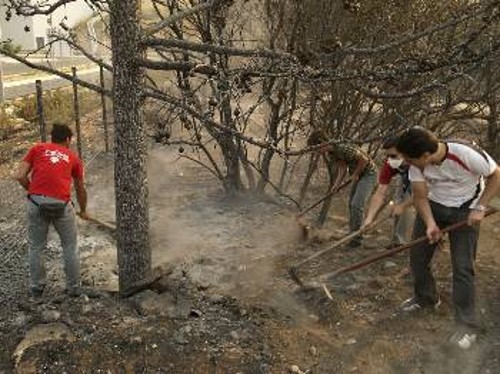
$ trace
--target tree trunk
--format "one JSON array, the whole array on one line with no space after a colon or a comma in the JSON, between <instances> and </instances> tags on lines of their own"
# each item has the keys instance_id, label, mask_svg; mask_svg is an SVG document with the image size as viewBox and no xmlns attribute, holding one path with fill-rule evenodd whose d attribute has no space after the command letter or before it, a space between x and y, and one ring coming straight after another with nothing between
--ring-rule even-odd
<instances>
[{"instance_id":1,"label":"tree trunk","mask_svg":"<svg viewBox=\"0 0 500 374\"><path fill-rule=\"evenodd\" d=\"M115 135L115 191L116 207L119 286L121 293L150 276L151 268L151 252L149 241L148 191L147 182L147 148L141 112L142 94L141 90L143 71L138 62L142 54L138 46L140 31L137 0L110 0L110 19L113 68L113 88Z\"/></svg>"},{"instance_id":2,"label":"tree trunk","mask_svg":"<svg viewBox=\"0 0 500 374\"><path fill-rule=\"evenodd\" d=\"M261 169L262 173L261 177L257 186L257 193L261 194L264 193L265 188L271 178L270 175L271 162L274 155L274 150L271 148L267 148L264 154ZM280 99L277 104L273 103L271 99L269 102L271 109L271 117L269 121L268 128L268 134L269 138L273 143L277 143L278 134L279 118L279 113L283 99Z\"/></svg>"},{"instance_id":3,"label":"tree trunk","mask_svg":"<svg viewBox=\"0 0 500 374\"><path fill-rule=\"evenodd\" d=\"M314 153L310 153L308 167L305 179L304 180L300 190L299 201L300 205L303 202L308 188L312 177L318 166L319 156L318 154L313 152Z\"/></svg>"},{"instance_id":4,"label":"tree trunk","mask_svg":"<svg viewBox=\"0 0 500 374\"><path fill-rule=\"evenodd\" d=\"M500 158L500 129L499 118L498 101L495 96L495 93L492 93L492 100L489 100L488 104L489 110L488 122L487 141L487 150L490 155L498 161Z\"/></svg>"},{"instance_id":5,"label":"tree trunk","mask_svg":"<svg viewBox=\"0 0 500 374\"><path fill-rule=\"evenodd\" d=\"M317 223L317 227L322 227L326 221L331 205L334 195L332 195L323 201L322 207L318 216ZM336 165L327 158L328 157L323 156L323 158L328 170L329 180L328 190L327 190L326 194L330 193L334 184L337 174Z\"/></svg>"}]
</instances>

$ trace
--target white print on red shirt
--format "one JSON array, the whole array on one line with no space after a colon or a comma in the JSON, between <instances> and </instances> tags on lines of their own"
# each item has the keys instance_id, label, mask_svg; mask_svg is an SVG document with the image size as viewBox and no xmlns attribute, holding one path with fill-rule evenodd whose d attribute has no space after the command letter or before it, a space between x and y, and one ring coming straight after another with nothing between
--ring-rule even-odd
<instances>
[{"instance_id":1,"label":"white print on red shirt","mask_svg":"<svg viewBox=\"0 0 500 374\"><path fill-rule=\"evenodd\" d=\"M60 161L64 161L69 164L69 155L68 155L57 150L45 150L45 151L44 155L49 158L50 162L54 164L58 163Z\"/></svg>"}]
</instances>

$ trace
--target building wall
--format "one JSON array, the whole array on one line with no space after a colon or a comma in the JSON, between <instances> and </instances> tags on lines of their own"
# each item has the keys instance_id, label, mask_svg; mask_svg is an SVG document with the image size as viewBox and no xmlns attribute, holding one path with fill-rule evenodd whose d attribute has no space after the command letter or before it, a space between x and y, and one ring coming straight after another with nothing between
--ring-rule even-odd
<instances>
[{"instance_id":1,"label":"building wall","mask_svg":"<svg viewBox=\"0 0 500 374\"><path fill-rule=\"evenodd\" d=\"M5 9L2 5L0 15L1 40L5 40L12 39L13 45L20 45L23 49L30 50L35 49L35 39L33 27L33 17L25 17L13 15L10 21L7 22L5 19ZM31 31L27 32L24 30L27 25Z\"/></svg>"},{"instance_id":2,"label":"building wall","mask_svg":"<svg viewBox=\"0 0 500 374\"><path fill-rule=\"evenodd\" d=\"M48 16L39 15L32 17L17 16L13 14L11 20L7 22L5 18L6 7L0 5L0 23L1 33L1 40L12 39L13 43L21 46L23 50L32 50L37 48L37 38L43 38L46 44L48 41L48 35L51 24L59 32L64 32L59 25L62 21L70 28L78 24L91 18L93 14L92 9L86 4L84 0L79 0L62 7L60 7L52 14ZM66 45L59 45L54 48L53 56L66 55L70 55L70 48ZM24 26L29 26L31 31L27 32L24 31ZM55 2L55 0L50 1Z\"/></svg>"}]
</instances>

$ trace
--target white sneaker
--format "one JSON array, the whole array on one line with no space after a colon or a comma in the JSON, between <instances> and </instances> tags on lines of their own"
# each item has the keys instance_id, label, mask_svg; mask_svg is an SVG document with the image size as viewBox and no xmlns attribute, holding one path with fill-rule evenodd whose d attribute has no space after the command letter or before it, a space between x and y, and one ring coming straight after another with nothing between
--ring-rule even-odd
<instances>
[{"instance_id":1,"label":"white sneaker","mask_svg":"<svg viewBox=\"0 0 500 374\"><path fill-rule=\"evenodd\" d=\"M476 334L463 332L455 332L450 339L450 342L460 348L466 350L470 348L476 341L477 337Z\"/></svg>"},{"instance_id":2,"label":"white sneaker","mask_svg":"<svg viewBox=\"0 0 500 374\"><path fill-rule=\"evenodd\" d=\"M403 302L400 306L401 310L404 312L413 312L421 309L424 308L417 300L415 297L411 297ZM434 305L433 306L433 310L437 310L441 304L441 301L439 297L438 299Z\"/></svg>"}]
</instances>

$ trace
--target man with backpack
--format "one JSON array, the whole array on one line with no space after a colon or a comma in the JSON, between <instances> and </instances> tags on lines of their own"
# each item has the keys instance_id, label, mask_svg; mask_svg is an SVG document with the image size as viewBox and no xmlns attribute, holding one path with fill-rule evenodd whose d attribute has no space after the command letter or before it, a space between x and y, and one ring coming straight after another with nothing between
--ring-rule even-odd
<instances>
[{"instance_id":1,"label":"man with backpack","mask_svg":"<svg viewBox=\"0 0 500 374\"><path fill-rule=\"evenodd\" d=\"M467 219L468 224L449 232L450 250L453 272L453 306L457 330L449 340L460 348L467 349L476 341L477 323L475 309L474 266L479 230L478 225L484 217L488 204L500 188L500 169L495 162L487 153L473 145L450 141L440 141L432 132L420 127L412 127L399 136L396 147L410 165L409 177L412 184L413 201L419 215L416 220L413 234L414 238L427 236L428 241L412 248L410 255L410 264L414 281L414 296L401 305L403 311L410 312L425 308L436 308L440 303L430 265L436 247L441 237L441 228Z\"/></svg>"},{"instance_id":2,"label":"man with backpack","mask_svg":"<svg viewBox=\"0 0 500 374\"><path fill-rule=\"evenodd\" d=\"M87 202L87 195L84 183L84 169L82 161L69 147L72 139L72 130L65 124L54 124L51 133L51 143L39 143L33 146L21 162L14 177L28 192L27 200L30 284L30 290L33 297L42 297L45 286L45 271L43 267L43 252L46 248L49 225L53 224L60 238L63 251L64 267L66 278L66 291L71 296L77 296L81 294L80 285L80 268L77 244L76 218L71 200L71 186L73 180L80 210L79 214L82 219L90 218L86 212Z\"/></svg>"}]
</instances>

